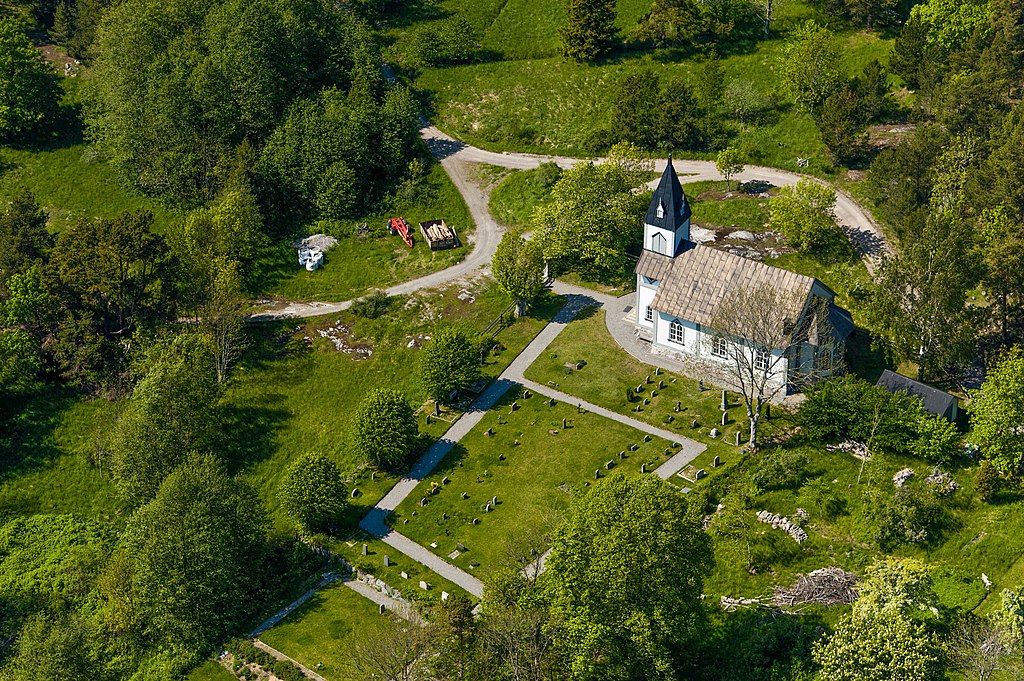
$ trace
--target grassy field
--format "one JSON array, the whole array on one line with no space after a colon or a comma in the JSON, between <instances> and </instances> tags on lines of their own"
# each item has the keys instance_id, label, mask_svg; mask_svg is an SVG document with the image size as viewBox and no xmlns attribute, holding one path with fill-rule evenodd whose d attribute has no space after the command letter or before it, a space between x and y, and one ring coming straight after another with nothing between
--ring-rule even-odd
<instances>
[{"instance_id":1,"label":"grassy field","mask_svg":"<svg viewBox=\"0 0 1024 681\"><path fill-rule=\"evenodd\" d=\"M459 593L474 601L478 600L460 587L438 575L421 564L407 557L378 539L361 535L354 537L349 541L332 540L328 546L335 554L341 556L353 566L375 576L401 592L402 597L414 601L417 605L430 607L439 604L444 590L450 594ZM419 587L420 580L428 583L429 589L425 591ZM362 556L362 547L363 543L367 544L368 556ZM384 555L388 556L389 566L385 567L383 563ZM402 577L403 571L408 577Z\"/></svg>"},{"instance_id":2,"label":"grassy field","mask_svg":"<svg viewBox=\"0 0 1024 681\"><path fill-rule=\"evenodd\" d=\"M529 536L543 536L555 526L574 495L579 494L594 480L594 471L600 468L602 476L622 472L636 475L644 462L650 469L666 460L665 450L672 444L656 437L644 444L642 432L591 413L578 413L577 406L559 403L550 408L546 399L536 394L526 400L515 386L455 448L428 479L396 509L392 522L395 529L469 572L485 578L505 562L508 549ZM640 448L620 461L617 454L636 444ZM496 509L485 513L484 506L496 495L498 503ZM468 549L454 558L449 557L460 541ZM610 460L616 462L610 474L603 465ZM430 500L425 508L418 506L424 495ZM517 402L520 408L511 412L511 403ZM429 494L436 483L438 493Z\"/></svg>"},{"instance_id":3,"label":"grassy field","mask_svg":"<svg viewBox=\"0 0 1024 681\"><path fill-rule=\"evenodd\" d=\"M621 349L608 332L603 310L572 321L567 327L525 373L526 377L540 383L555 384L559 390L612 410L708 444L711 457L719 453L723 462L735 458L739 450L733 445L723 444L723 439L733 443L736 430L741 430L746 441L746 424L745 413L736 394L729 397L729 426L721 426L721 391L710 389L701 391L696 380L668 373L656 376L651 366L640 362ZM581 360L587 362L582 370L568 369L563 364ZM709 437L711 428L717 428L725 434L725 438L715 440ZM643 394L637 395L634 389L639 385L646 385ZM650 399L650 405L643 405L641 400L646 397ZM676 402L681 402L681 412L675 412ZM690 425L695 418L699 422L696 429ZM664 380L664 389L659 389L657 383ZM651 378L652 384L644 384L647 377ZM657 391L656 397L650 397L652 391Z\"/></svg>"},{"instance_id":4,"label":"grassy field","mask_svg":"<svg viewBox=\"0 0 1024 681\"><path fill-rule=\"evenodd\" d=\"M266 644L277 649L332 681L349 681L357 678L351 667L350 647L370 630L381 618L376 605L340 583L336 583L321 591L275 626L260 637Z\"/></svg>"},{"instance_id":5,"label":"grassy field","mask_svg":"<svg viewBox=\"0 0 1024 681\"><path fill-rule=\"evenodd\" d=\"M477 298L473 303L458 298L462 285L424 292L399 301L395 311L375 320L360 319L349 312L325 318L257 327L257 341L242 360L228 386L222 403L231 418L221 450L259 491L279 528L288 526L279 510L275 491L281 476L294 459L308 452L322 452L336 461L362 495L353 500L353 521L386 492L396 479L380 473L371 481L371 471L362 467L366 454L354 450L350 443L351 413L363 396L377 386L388 386L403 391L414 405L421 405L426 399L417 377L418 349L408 346L430 335L438 322L453 322L479 332L503 311L509 302L493 283L483 280L469 287ZM553 297L545 299L528 315L498 332L497 339L506 349L499 354L487 358L484 373L495 377L544 325L561 303ZM435 420L429 428L421 421L421 432L425 431L424 448L448 426ZM345 348L362 348L361 352L340 352L329 338L319 336L321 331L335 335ZM303 338L311 338L311 348Z\"/></svg>"},{"instance_id":6,"label":"grassy field","mask_svg":"<svg viewBox=\"0 0 1024 681\"><path fill-rule=\"evenodd\" d=\"M590 151L592 131L609 125L617 84L627 73L643 67L661 76L663 83L674 77L693 78L700 64L692 58L681 58L673 52L656 51L652 53L621 56L597 65L580 64L554 57L496 61L453 67L423 69L415 84L430 95L434 111L433 120L441 128L473 144L498 151L517 150L585 155ZM742 151L748 162L797 170L796 157L810 158L810 165L804 172L826 173L831 167L811 115L793 110L787 102L782 102L758 125L733 127L731 143ZM727 81L748 81L766 97L775 98L779 92L778 70L785 41L777 39L759 43L752 51L725 56L720 60ZM859 73L871 59L885 60L892 43L874 34L859 32L840 36L847 75Z\"/></svg>"},{"instance_id":7,"label":"grassy field","mask_svg":"<svg viewBox=\"0 0 1024 681\"><path fill-rule=\"evenodd\" d=\"M83 139L76 112L81 103L80 80L64 78L60 80L65 92L62 104L68 120L66 128L58 138L35 147L0 146L0 200L5 206L21 188L28 188L49 214L51 228L58 231L68 224L79 219L111 218L126 210L137 211L145 210L153 213L155 230L161 231L180 214L157 201L127 188L109 165L96 157Z\"/></svg>"},{"instance_id":8,"label":"grassy field","mask_svg":"<svg viewBox=\"0 0 1024 681\"><path fill-rule=\"evenodd\" d=\"M237 678L218 663L212 660L208 660L192 671L187 678L188 681L232 681Z\"/></svg>"},{"instance_id":9,"label":"grassy field","mask_svg":"<svg viewBox=\"0 0 1024 681\"><path fill-rule=\"evenodd\" d=\"M756 233L765 231L769 216L768 199L749 196L735 190L735 183L731 188L734 198L723 198L726 183L714 181L684 184L683 187L693 212L692 222L708 229L732 228L750 231Z\"/></svg>"},{"instance_id":10,"label":"grassy field","mask_svg":"<svg viewBox=\"0 0 1024 681\"><path fill-rule=\"evenodd\" d=\"M464 259L473 246L467 243L474 229L472 219L459 193L439 164L434 164L421 182L414 200L399 200L391 213L365 216L351 222L358 224L367 223L370 228L370 236L363 238L352 236L340 238L338 245L326 253L324 267L311 273L297 265L294 249L283 243L274 252L276 266L271 268L268 295L290 300L342 301L356 297L374 288L383 288L446 268ZM418 222L442 218L455 229L462 243L459 248L432 252L419 235ZM397 216L406 217L415 232L414 248L409 249L398 236L390 236L384 227L386 219Z\"/></svg>"}]
</instances>

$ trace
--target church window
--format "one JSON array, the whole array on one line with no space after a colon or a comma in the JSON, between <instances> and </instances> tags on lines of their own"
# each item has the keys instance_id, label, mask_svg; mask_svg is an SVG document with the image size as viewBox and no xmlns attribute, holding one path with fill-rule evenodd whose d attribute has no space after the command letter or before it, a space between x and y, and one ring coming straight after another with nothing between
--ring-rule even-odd
<instances>
[{"instance_id":1,"label":"church window","mask_svg":"<svg viewBox=\"0 0 1024 681\"><path fill-rule=\"evenodd\" d=\"M682 324L677 320L673 320L669 326L668 341L681 345L684 345L684 332Z\"/></svg>"},{"instance_id":2,"label":"church window","mask_svg":"<svg viewBox=\"0 0 1024 681\"><path fill-rule=\"evenodd\" d=\"M760 371L767 371L770 366L770 353L756 349L754 356L754 369Z\"/></svg>"},{"instance_id":3,"label":"church window","mask_svg":"<svg viewBox=\"0 0 1024 681\"><path fill-rule=\"evenodd\" d=\"M653 321L653 311L651 307L647 306L645 309L645 317L646 321L651 322Z\"/></svg>"},{"instance_id":4,"label":"church window","mask_svg":"<svg viewBox=\"0 0 1024 681\"><path fill-rule=\"evenodd\" d=\"M714 336L712 340L711 352L712 356L723 358L727 356L727 342L725 338L720 336Z\"/></svg>"}]
</instances>

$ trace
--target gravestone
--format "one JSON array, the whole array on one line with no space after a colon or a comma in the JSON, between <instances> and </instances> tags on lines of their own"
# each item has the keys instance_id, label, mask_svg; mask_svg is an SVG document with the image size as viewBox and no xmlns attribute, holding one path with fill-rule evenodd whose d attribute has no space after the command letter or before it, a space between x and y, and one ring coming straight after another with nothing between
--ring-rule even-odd
<instances>
[{"instance_id":1,"label":"gravestone","mask_svg":"<svg viewBox=\"0 0 1024 681\"><path fill-rule=\"evenodd\" d=\"M384 615L386 611L385 605L383 604L379 604L379 613L380 615Z\"/></svg>"},{"instance_id":2,"label":"gravestone","mask_svg":"<svg viewBox=\"0 0 1024 681\"><path fill-rule=\"evenodd\" d=\"M647 465L648 464L644 463L642 465L641 463L641 468L640 472L642 473L646 473L647 471Z\"/></svg>"},{"instance_id":3,"label":"gravestone","mask_svg":"<svg viewBox=\"0 0 1024 681\"><path fill-rule=\"evenodd\" d=\"M626 458L626 454L625 451L620 451L619 454L619 459L622 460Z\"/></svg>"},{"instance_id":4,"label":"gravestone","mask_svg":"<svg viewBox=\"0 0 1024 681\"><path fill-rule=\"evenodd\" d=\"M497 505L497 496L493 496L491 501L491 505L496 507Z\"/></svg>"},{"instance_id":5,"label":"gravestone","mask_svg":"<svg viewBox=\"0 0 1024 681\"><path fill-rule=\"evenodd\" d=\"M657 390L652 390L651 395L652 398L657 396Z\"/></svg>"},{"instance_id":6,"label":"gravestone","mask_svg":"<svg viewBox=\"0 0 1024 681\"><path fill-rule=\"evenodd\" d=\"M741 443L741 431L737 431L735 435L735 445L740 447Z\"/></svg>"},{"instance_id":7,"label":"gravestone","mask_svg":"<svg viewBox=\"0 0 1024 681\"><path fill-rule=\"evenodd\" d=\"M658 386L659 389L663 390L665 387L665 385L664 380L660 380Z\"/></svg>"},{"instance_id":8,"label":"gravestone","mask_svg":"<svg viewBox=\"0 0 1024 681\"><path fill-rule=\"evenodd\" d=\"M698 426L699 425L697 419L693 419L691 422L691 428L696 429Z\"/></svg>"},{"instance_id":9,"label":"gravestone","mask_svg":"<svg viewBox=\"0 0 1024 681\"><path fill-rule=\"evenodd\" d=\"M435 401L434 406L434 416L439 417L440 415L440 409L439 405L440 404Z\"/></svg>"},{"instance_id":10,"label":"gravestone","mask_svg":"<svg viewBox=\"0 0 1024 681\"><path fill-rule=\"evenodd\" d=\"M442 591L441 598L442 601L446 601L449 597L449 593L445 591Z\"/></svg>"},{"instance_id":11,"label":"gravestone","mask_svg":"<svg viewBox=\"0 0 1024 681\"><path fill-rule=\"evenodd\" d=\"M649 375L645 377L645 384L649 384L652 382L650 377Z\"/></svg>"},{"instance_id":12,"label":"gravestone","mask_svg":"<svg viewBox=\"0 0 1024 681\"><path fill-rule=\"evenodd\" d=\"M448 513L444 512L442 514L442 520L447 520L447 514Z\"/></svg>"},{"instance_id":13,"label":"gravestone","mask_svg":"<svg viewBox=\"0 0 1024 681\"><path fill-rule=\"evenodd\" d=\"M427 414L425 417L425 421L426 425L430 425L431 423L431 418L430 414Z\"/></svg>"},{"instance_id":14,"label":"gravestone","mask_svg":"<svg viewBox=\"0 0 1024 681\"><path fill-rule=\"evenodd\" d=\"M467 550L465 546L460 542L457 542L457 548L460 552L464 552Z\"/></svg>"},{"instance_id":15,"label":"gravestone","mask_svg":"<svg viewBox=\"0 0 1024 681\"><path fill-rule=\"evenodd\" d=\"M635 443L630 445L629 450L630 451L632 452L637 451L639 445L635 444Z\"/></svg>"},{"instance_id":16,"label":"gravestone","mask_svg":"<svg viewBox=\"0 0 1024 681\"><path fill-rule=\"evenodd\" d=\"M646 443L651 441L651 439L650 435L646 434L643 437L643 442Z\"/></svg>"},{"instance_id":17,"label":"gravestone","mask_svg":"<svg viewBox=\"0 0 1024 681\"><path fill-rule=\"evenodd\" d=\"M638 385L635 391L638 393L638 394L643 392L643 385Z\"/></svg>"},{"instance_id":18,"label":"gravestone","mask_svg":"<svg viewBox=\"0 0 1024 681\"><path fill-rule=\"evenodd\" d=\"M371 480L374 481L376 480L376 471L372 471L371 474Z\"/></svg>"},{"instance_id":19,"label":"gravestone","mask_svg":"<svg viewBox=\"0 0 1024 681\"><path fill-rule=\"evenodd\" d=\"M505 456L504 453L499 453L499 458L498 456L499 461L501 461L505 460Z\"/></svg>"},{"instance_id":20,"label":"gravestone","mask_svg":"<svg viewBox=\"0 0 1024 681\"><path fill-rule=\"evenodd\" d=\"M362 543L362 555L367 557L368 553L368 545L364 543L363 545Z\"/></svg>"},{"instance_id":21,"label":"gravestone","mask_svg":"<svg viewBox=\"0 0 1024 681\"><path fill-rule=\"evenodd\" d=\"M655 375L659 375L660 376L662 372L660 368L661 367L656 367L655 371Z\"/></svg>"},{"instance_id":22,"label":"gravestone","mask_svg":"<svg viewBox=\"0 0 1024 681\"><path fill-rule=\"evenodd\" d=\"M600 471L599 469L595 469L594 475L595 479L599 479L600 477Z\"/></svg>"},{"instance_id":23,"label":"gravestone","mask_svg":"<svg viewBox=\"0 0 1024 681\"><path fill-rule=\"evenodd\" d=\"M566 429L567 425L566 421L567 421L565 417L563 417L561 421L562 421L562 428L563 430Z\"/></svg>"},{"instance_id":24,"label":"gravestone","mask_svg":"<svg viewBox=\"0 0 1024 681\"><path fill-rule=\"evenodd\" d=\"M429 586L426 582L421 580L419 583L419 587L423 590L425 591L429 590Z\"/></svg>"},{"instance_id":25,"label":"gravestone","mask_svg":"<svg viewBox=\"0 0 1024 681\"><path fill-rule=\"evenodd\" d=\"M510 411L511 412L515 412L518 408L518 403L519 402L515 401L511 404Z\"/></svg>"},{"instance_id":26,"label":"gravestone","mask_svg":"<svg viewBox=\"0 0 1024 681\"><path fill-rule=\"evenodd\" d=\"M677 449L681 449L682 447L681 443L679 442L673 442L672 445L673 448Z\"/></svg>"},{"instance_id":27,"label":"gravestone","mask_svg":"<svg viewBox=\"0 0 1024 681\"><path fill-rule=\"evenodd\" d=\"M723 412L722 415L721 425L724 426L728 424L729 423L728 412Z\"/></svg>"},{"instance_id":28,"label":"gravestone","mask_svg":"<svg viewBox=\"0 0 1024 681\"><path fill-rule=\"evenodd\" d=\"M720 407L722 411L727 411L728 407L727 391L723 390L721 393L721 407Z\"/></svg>"},{"instance_id":29,"label":"gravestone","mask_svg":"<svg viewBox=\"0 0 1024 681\"><path fill-rule=\"evenodd\" d=\"M717 428L712 428L710 435L711 438L717 438L719 434L719 432Z\"/></svg>"},{"instance_id":30,"label":"gravestone","mask_svg":"<svg viewBox=\"0 0 1024 681\"><path fill-rule=\"evenodd\" d=\"M633 411L637 413L639 413L641 410L641 405L638 404L634 409Z\"/></svg>"},{"instance_id":31,"label":"gravestone","mask_svg":"<svg viewBox=\"0 0 1024 681\"><path fill-rule=\"evenodd\" d=\"M359 495L359 491L358 488L353 488L351 492L351 498L355 498Z\"/></svg>"},{"instance_id":32,"label":"gravestone","mask_svg":"<svg viewBox=\"0 0 1024 681\"><path fill-rule=\"evenodd\" d=\"M517 438L514 442L514 446L520 446L521 443L520 442Z\"/></svg>"},{"instance_id":33,"label":"gravestone","mask_svg":"<svg viewBox=\"0 0 1024 681\"><path fill-rule=\"evenodd\" d=\"M644 398L643 403L644 406L646 406L650 404L650 402L649 398Z\"/></svg>"},{"instance_id":34,"label":"gravestone","mask_svg":"<svg viewBox=\"0 0 1024 681\"><path fill-rule=\"evenodd\" d=\"M408 518L404 519L403 520L403 524L408 524L409 520Z\"/></svg>"},{"instance_id":35,"label":"gravestone","mask_svg":"<svg viewBox=\"0 0 1024 681\"><path fill-rule=\"evenodd\" d=\"M484 512L489 512L491 511L491 507L490 503L486 503L483 508Z\"/></svg>"},{"instance_id":36,"label":"gravestone","mask_svg":"<svg viewBox=\"0 0 1024 681\"><path fill-rule=\"evenodd\" d=\"M426 497L422 497L419 503L420 507L424 507L427 505L428 501Z\"/></svg>"},{"instance_id":37,"label":"gravestone","mask_svg":"<svg viewBox=\"0 0 1024 681\"><path fill-rule=\"evenodd\" d=\"M667 456L671 454L671 450L670 448L666 448L663 453Z\"/></svg>"},{"instance_id":38,"label":"gravestone","mask_svg":"<svg viewBox=\"0 0 1024 681\"><path fill-rule=\"evenodd\" d=\"M479 523L479 519L477 518L473 518L472 523L474 526L478 524Z\"/></svg>"},{"instance_id":39,"label":"gravestone","mask_svg":"<svg viewBox=\"0 0 1024 681\"><path fill-rule=\"evenodd\" d=\"M442 480L442 484L446 485L450 483L450 480L448 476L444 476Z\"/></svg>"},{"instance_id":40,"label":"gravestone","mask_svg":"<svg viewBox=\"0 0 1024 681\"><path fill-rule=\"evenodd\" d=\"M384 567L390 567L391 563L390 562L389 556L385 554L383 558L383 561Z\"/></svg>"},{"instance_id":41,"label":"gravestone","mask_svg":"<svg viewBox=\"0 0 1024 681\"><path fill-rule=\"evenodd\" d=\"M556 401L552 398L548 400L548 405L549 407L553 407L556 405Z\"/></svg>"},{"instance_id":42,"label":"gravestone","mask_svg":"<svg viewBox=\"0 0 1024 681\"><path fill-rule=\"evenodd\" d=\"M489 437L493 436L493 430L489 427L485 433L486 436Z\"/></svg>"},{"instance_id":43,"label":"gravestone","mask_svg":"<svg viewBox=\"0 0 1024 681\"><path fill-rule=\"evenodd\" d=\"M523 399L529 399L531 395L530 391L527 388L523 393Z\"/></svg>"},{"instance_id":44,"label":"gravestone","mask_svg":"<svg viewBox=\"0 0 1024 681\"><path fill-rule=\"evenodd\" d=\"M699 480L705 477L706 475L705 469L698 469L695 475L695 480Z\"/></svg>"},{"instance_id":45,"label":"gravestone","mask_svg":"<svg viewBox=\"0 0 1024 681\"><path fill-rule=\"evenodd\" d=\"M606 462L605 466L606 470L611 470L614 466L614 460L610 460Z\"/></svg>"},{"instance_id":46,"label":"gravestone","mask_svg":"<svg viewBox=\"0 0 1024 681\"><path fill-rule=\"evenodd\" d=\"M401 578L405 579L409 579L409 575L407 572L403 571L401 571L400 574Z\"/></svg>"},{"instance_id":47,"label":"gravestone","mask_svg":"<svg viewBox=\"0 0 1024 681\"><path fill-rule=\"evenodd\" d=\"M704 379L699 379L698 384L699 389L702 393L705 389L705 386L703 380Z\"/></svg>"},{"instance_id":48,"label":"gravestone","mask_svg":"<svg viewBox=\"0 0 1024 681\"><path fill-rule=\"evenodd\" d=\"M463 492L461 496L463 500L468 499L468 493L464 492Z\"/></svg>"},{"instance_id":49,"label":"gravestone","mask_svg":"<svg viewBox=\"0 0 1024 681\"><path fill-rule=\"evenodd\" d=\"M720 466L721 465L720 461L720 457L717 455L713 458L712 466L716 468Z\"/></svg>"},{"instance_id":50,"label":"gravestone","mask_svg":"<svg viewBox=\"0 0 1024 681\"><path fill-rule=\"evenodd\" d=\"M681 401L677 401L675 407L675 412L677 413L681 411Z\"/></svg>"}]
</instances>

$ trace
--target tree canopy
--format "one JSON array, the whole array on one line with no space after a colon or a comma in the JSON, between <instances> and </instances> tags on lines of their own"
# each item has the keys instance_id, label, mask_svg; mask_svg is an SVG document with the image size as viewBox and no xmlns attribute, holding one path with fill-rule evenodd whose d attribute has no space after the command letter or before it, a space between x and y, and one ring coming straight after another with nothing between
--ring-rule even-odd
<instances>
[{"instance_id":1,"label":"tree canopy","mask_svg":"<svg viewBox=\"0 0 1024 681\"><path fill-rule=\"evenodd\" d=\"M17 139L37 130L55 115L58 104L58 88L55 75L22 29L18 20L11 16L0 17L0 61L4 66L0 79L0 138Z\"/></svg>"},{"instance_id":2,"label":"tree canopy","mask_svg":"<svg viewBox=\"0 0 1024 681\"><path fill-rule=\"evenodd\" d=\"M390 388L378 388L371 391L356 407L353 424L353 444L359 454L378 466L390 468L399 466L406 461L415 447L417 435L417 426L411 405L403 394Z\"/></svg>"},{"instance_id":3,"label":"tree canopy","mask_svg":"<svg viewBox=\"0 0 1024 681\"><path fill-rule=\"evenodd\" d=\"M501 288L516 304L515 312L517 317L525 313L529 305L543 290L544 282L544 267L542 251L538 243L532 240L528 240L518 231L510 230L504 234L493 258L491 267L493 275Z\"/></svg>"},{"instance_id":4,"label":"tree canopy","mask_svg":"<svg viewBox=\"0 0 1024 681\"><path fill-rule=\"evenodd\" d=\"M298 525L303 532L332 531L340 520L345 507L346 492L339 469L333 461L322 455L310 453L292 463L281 482L277 493L285 511Z\"/></svg>"},{"instance_id":5,"label":"tree canopy","mask_svg":"<svg viewBox=\"0 0 1024 681\"><path fill-rule=\"evenodd\" d=\"M712 564L711 548L692 515L688 515L686 499L672 487L654 476L631 478L615 475L594 486L586 495L575 499L569 519L556 531L542 578L558 627L555 640L568 659L572 679L596 679L675 678L674 668L680 649L696 634L701 616L700 598L703 576Z\"/></svg>"},{"instance_id":6,"label":"tree canopy","mask_svg":"<svg viewBox=\"0 0 1024 681\"><path fill-rule=\"evenodd\" d=\"M450 327L442 327L437 330L433 336L422 348L420 360L420 375L423 386L429 396L438 403L445 404L449 402L451 393L468 388L480 375L480 356L466 333L459 329Z\"/></svg>"}]
</instances>

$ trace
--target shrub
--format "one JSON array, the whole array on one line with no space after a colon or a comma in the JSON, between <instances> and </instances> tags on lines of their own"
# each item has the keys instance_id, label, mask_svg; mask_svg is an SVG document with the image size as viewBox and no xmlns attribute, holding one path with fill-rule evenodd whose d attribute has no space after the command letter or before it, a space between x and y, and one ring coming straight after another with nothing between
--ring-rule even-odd
<instances>
[{"instance_id":1,"label":"shrub","mask_svg":"<svg viewBox=\"0 0 1024 681\"><path fill-rule=\"evenodd\" d=\"M354 301L350 309L353 314L360 317L368 319L375 319L381 317L389 311L395 299L382 290L376 290L371 293Z\"/></svg>"},{"instance_id":2,"label":"shrub","mask_svg":"<svg viewBox=\"0 0 1024 681\"><path fill-rule=\"evenodd\" d=\"M467 388L480 377L480 362L479 349L475 344L463 331L453 328L440 328L429 342L424 345L421 351L421 380L427 393L438 403L446 403L453 392L457 392Z\"/></svg>"},{"instance_id":3,"label":"shrub","mask_svg":"<svg viewBox=\"0 0 1024 681\"><path fill-rule=\"evenodd\" d=\"M912 450L915 455L934 464L946 464L960 453L959 442L960 436L954 424L944 418L932 416L928 414L921 414L916 425L917 437L912 446Z\"/></svg>"},{"instance_id":4,"label":"shrub","mask_svg":"<svg viewBox=\"0 0 1024 681\"><path fill-rule=\"evenodd\" d=\"M888 551L907 543L922 543L928 541L931 531L941 518L942 512L941 507L930 497L911 487L902 487L892 496L877 490L865 496L865 516L872 524L874 528L872 539L880 550Z\"/></svg>"},{"instance_id":5,"label":"shrub","mask_svg":"<svg viewBox=\"0 0 1024 681\"><path fill-rule=\"evenodd\" d=\"M980 500L985 503L990 503L1000 491L1002 484L1002 478L998 470L992 465L990 461L986 460L982 463L975 476L975 492Z\"/></svg>"},{"instance_id":6,"label":"shrub","mask_svg":"<svg viewBox=\"0 0 1024 681\"><path fill-rule=\"evenodd\" d=\"M799 487L807 478L807 472L808 458L803 452L780 449L769 449L763 456L757 470L752 474L752 480L760 492L778 489L782 489Z\"/></svg>"},{"instance_id":7,"label":"shrub","mask_svg":"<svg viewBox=\"0 0 1024 681\"><path fill-rule=\"evenodd\" d=\"M407 459L415 447L418 431L412 408L402 393L388 388L380 388L370 392L359 405L356 411L353 429L354 445L368 460L379 466L387 467L400 465Z\"/></svg>"},{"instance_id":8,"label":"shrub","mask_svg":"<svg viewBox=\"0 0 1024 681\"><path fill-rule=\"evenodd\" d=\"M278 494L284 510L304 531L311 532L330 530L340 518L345 508L345 490L339 469L335 463L322 455L314 454L307 454L294 462L289 468L279 487Z\"/></svg>"}]
</instances>

